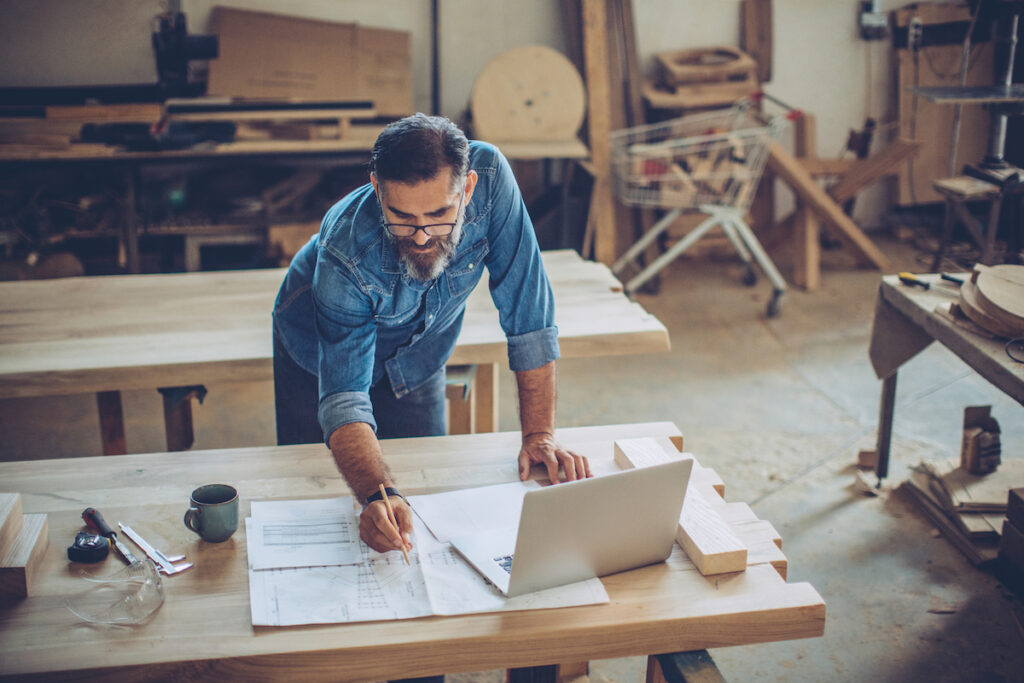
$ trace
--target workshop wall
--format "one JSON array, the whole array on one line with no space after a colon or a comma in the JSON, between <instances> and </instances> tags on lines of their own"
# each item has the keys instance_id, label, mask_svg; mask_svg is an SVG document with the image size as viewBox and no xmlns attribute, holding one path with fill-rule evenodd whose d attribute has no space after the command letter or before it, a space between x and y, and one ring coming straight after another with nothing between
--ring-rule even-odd
<instances>
[{"instance_id":1,"label":"workshop wall","mask_svg":"<svg viewBox=\"0 0 1024 683\"><path fill-rule=\"evenodd\" d=\"M885 123L894 118L895 106L893 53L888 41L865 42L858 37L856 1L774 0L774 69L769 91L786 102L816 114L819 155L834 156L842 150L849 129L862 127L866 116L873 116L882 127L875 146L889 139ZM91 74L93 83L130 83L143 67L152 75L152 52L147 52L149 21L165 4L157 0L93 0L87 4L71 0L0 0L0 85L25 85L26 77L42 84L80 83ZM442 113L456 119L464 114L476 76L488 61L509 48L536 42L564 51L560 3L549 0L518 0L514 3L476 0L441 0L440 11ZM181 0L192 32L206 32L210 10L217 4L328 20L345 21L410 31L412 40L414 99L417 109L430 110L430 2L399 0L296 0L285 4L277 0ZM739 44L740 0L633 0L641 64L648 64L654 52L690 47ZM893 194L893 182L886 180L858 195L855 219L866 228L876 227ZM904 4L901 0L881 0L880 9L886 12ZM787 211L790 198L781 190L778 212Z\"/></svg>"}]
</instances>

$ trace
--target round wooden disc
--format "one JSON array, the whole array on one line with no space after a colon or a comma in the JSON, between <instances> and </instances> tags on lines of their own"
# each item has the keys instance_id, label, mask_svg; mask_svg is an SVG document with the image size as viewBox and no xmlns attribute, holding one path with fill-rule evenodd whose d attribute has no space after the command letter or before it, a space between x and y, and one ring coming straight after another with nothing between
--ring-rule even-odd
<instances>
[{"instance_id":1,"label":"round wooden disc","mask_svg":"<svg viewBox=\"0 0 1024 683\"><path fill-rule=\"evenodd\" d=\"M471 99L471 105L475 137L485 140L502 141L537 141L574 139L582 123L585 110L585 94L582 80L574 65L563 55L552 48L536 45L529 45L506 51L486 65L475 81Z\"/></svg>"},{"instance_id":2,"label":"round wooden disc","mask_svg":"<svg viewBox=\"0 0 1024 683\"><path fill-rule=\"evenodd\" d=\"M1024 265L999 265L979 270L975 280L981 306L991 315L1008 326L1024 330Z\"/></svg>"},{"instance_id":3,"label":"round wooden disc","mask_svg":"<svg viewBox=\"0 0 1024 683\"><path fill-rule=\"evenodd\" d=\"M1000 320L991 315L984 309L979 301L978 291L974 283L967 281L960 288L960 302L961 309L974 323L996 335L1009 338L1019 336L1019 331L1010 326L1006 325Z\"/></svg>"}]
</instances>

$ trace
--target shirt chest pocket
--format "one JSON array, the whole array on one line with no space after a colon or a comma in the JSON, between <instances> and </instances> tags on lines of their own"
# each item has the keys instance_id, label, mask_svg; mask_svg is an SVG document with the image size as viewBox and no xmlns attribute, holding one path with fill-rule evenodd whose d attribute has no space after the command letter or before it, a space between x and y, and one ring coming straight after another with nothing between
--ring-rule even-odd
<instances>
[{"instance_id":1,"label":"shirt chest pocket","mask_svg":"<svg viewBox=\"0 0 1024 683\"><path fill-rule=\"evenodd\" d=\"M483 261L490 248L486 238L478 241L456 257L446 270L449 292L452 297L465 297L474 289L481 277L484 265Z\"/></svg>"},{"instance_id":2,"label":"shirt chest pocket","mask_svg":"<svg viewBox=\"0 0 1024 683\"><path fill-rule=\"evenodd\" d=\"M422 298L411 291L400 292L395 296L389 297L378 303L373 314L374 321L379 325L387 327L398 327L409 323L414 320L422 304Z\"/></svg>"}]
</instances>

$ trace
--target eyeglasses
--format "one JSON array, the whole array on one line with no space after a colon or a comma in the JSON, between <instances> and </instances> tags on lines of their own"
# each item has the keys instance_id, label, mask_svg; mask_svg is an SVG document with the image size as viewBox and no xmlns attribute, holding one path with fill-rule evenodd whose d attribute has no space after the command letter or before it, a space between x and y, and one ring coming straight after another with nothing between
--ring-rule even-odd
<instances>
[{"instance_id":1,"label":"eyeglasses","mask_svg":"<svg viewBox=\"0 0 1024 683\"><path fill-rule=\"evenodd\" d=\"M438 237L450 235L454 230L458 222L438 223L419 226L410 224L392 223L388 222L384 217L383 205L378 194L377 198L381 208L381 212L382 222L386 230L392 235L398 237L412 237L417 231L422 230L428 237ZM456 213L456 217L460 214L465 197L465 192L463 192L460 198L459 206Z\"/></svg>"}]
</instances>

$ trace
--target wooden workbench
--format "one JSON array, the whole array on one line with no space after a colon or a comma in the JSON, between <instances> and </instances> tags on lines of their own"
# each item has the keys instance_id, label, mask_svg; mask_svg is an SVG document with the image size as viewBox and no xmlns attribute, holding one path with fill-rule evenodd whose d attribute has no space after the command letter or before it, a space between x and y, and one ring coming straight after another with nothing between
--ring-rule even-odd
<instances>
[{"instance_id":1,"label":"wooden workbench","mask_svg":"<svg viewBox=\"0 0 1024 683\"><path fill-rule=\"evenodd\" d=\"M261 269L157 275L88 277L0 283L0 398L112 392L126 390L272 380L272 344L271 309L285 269ZM582 260L575 251L544 252L543 258L554 292L562 357L583 357L668 351L668 330L653 316L624 296L619 283L604 265ZM506 341L484 279L468 301L463 327L449 364L476 364L476 430L493 432L497 424L498 365L507 365Z\"/></svg>"},{"instance_id":2,"label":"wooden workbench","mask_svg":"<svg viewBox=\"0 0 1024 683\"><path fill-rule=\"evenodd\" d=\"M776 547L770 524L716 496L715 505L752 547L745 572L703 577L677 546L667 562L603 578L611 603L574 608L306 627L254 629L250 619L244 526L224 544L205 544L182 525L181 517L193 486L208 482L227 482L239 488L242 514L247 516L252 500L336 497L349 494L327 450L321 445L294 446L0 463L0 491L22 493L24 512L49 515L50 542L31 597L0 611L0 679L292 681L385 680L408 676L553 664L822 636L826 605L808 583L787 583L766 556L753 551L758 543ZM64 550L81 526L80 514L87 505L99 508L110 523L126 522L166 552L183 552L196 566L181 574L164 578L166 601L148 624L127 628L95 628L82 623L63 607L63 599L89 587L70 569ZM383 441L384 455L404 493L421 493L515 481L519 433L503 433ZM589 458L596 475L614 471L613 439L647 436L683 442L677 426L668 423L559 429L556 439ZM723 483L712 470L697 466L690 485L718 491ZM111 554L102 570L116 572L119 560Z\"/></svg>"},{"instance_id":3,"label":"wooden workbench","mask_svg":"<svg viewBox=\"0 0 1024 683\"><path fill-rule=\"evenodd\" d=\"M896 382L899 368L934 341L941 343L989 382L1024 406L1024 366L1012 360L1006 353L1004 340L983 337L955 323L953 319L941 310L957 299L957 290L942 281L939 274L924 274L916 276L931 285L928 290L902 284L896 274L882 277L875 309L869 355L876 376L883 381L877 442L877 457L876 472L880 480L887 476L895 405Z\"/></svg>"}]
</instances>

